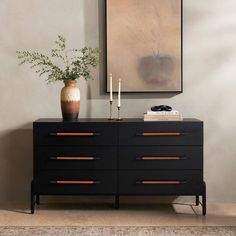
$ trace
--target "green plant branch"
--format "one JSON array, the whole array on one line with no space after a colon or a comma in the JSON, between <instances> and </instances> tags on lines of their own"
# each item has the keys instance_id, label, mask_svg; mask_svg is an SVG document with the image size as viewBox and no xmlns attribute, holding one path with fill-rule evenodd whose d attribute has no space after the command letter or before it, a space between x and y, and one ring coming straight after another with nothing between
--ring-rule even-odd
<instances>
[{"instance_id":1,"label":"green plant branch","mask_svg":"<svg viewBox=\"0 0 236 236\"><path fill-rule=\"evenodd\" d=\"M97 48L94 49L86 47L78 49L67 50L65 37L58 35L58 39L55 42L57 47L51 50L51 59L50 57L37 52L21 51L17 51L17 56L20 61L19 65L30 64L30 68L36 68L35 72L39 74L39 78L46 73L47 76L46 80L48 83L57 81L74 80L78 79L82 77L86 80L91 79L91 69L97 67L99 63L99 56L100 50ZM61 59L66 68L63 69L61 68L52 61L53 58ZM71 53L70 61L68 53Z\"/></svg>"}]
</instances>

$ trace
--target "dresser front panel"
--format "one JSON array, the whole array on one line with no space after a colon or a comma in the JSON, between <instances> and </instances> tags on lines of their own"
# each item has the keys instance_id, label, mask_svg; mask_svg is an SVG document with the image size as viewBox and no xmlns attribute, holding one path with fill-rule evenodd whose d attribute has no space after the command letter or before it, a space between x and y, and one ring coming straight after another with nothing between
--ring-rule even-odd
<instances>
[{"instance_id":1,"label":"dresser front panel","mask_svg":"<svg viewBox=\"0 0 236 236\"><path fill-rule=\"evenodd\" d=\"M119 169L138 169L142 170L151 169L161 170L190 169L203 169L203 148L200 146L167 146L169 147L163 146L123 146L119 148Z\"/></svg>"},{"instance_id":2,"label":"dresser front panel","mask_svg":"<svg viewBox=\"0 0 236 236\"><path fill-rule=\"evenodd\" d=\"M119 124L119 145L135 145L137 146L142 145L146 145L150 146L155 145L167 146L186 145L203 145L203 126L201 122L147 122L125 123L126 122Z\"/></svg>"},{"instance_id":3,"label":"dresser front panel","mask_svg":"<svg viewBox=\"0 0 236 236\"><path fill-rule=\"evenodd\" d=\"M152 171L119 171L119 193L124 194L184 194L189 194L194 192L196 193L202 191L202 186L203 180L202 175L203 175L202 171L192 171L188 170L174 171Z\"/></svg>"},{"instance_id":4,"label":"dresser front panel","mask_svg":"<svg viewBox=\"0 0 236 236\"><path fill-rule=\"evenodd\" d=\"M59 171L46 171L38 172L35 177L35 191L44 194L104 194L115 194L117 191L117 171L80 171L82 170L74 171Z\"/></svg>"},{"instance_id":5,"label":"dresser front panel","mask_svg":"<svg viewBox=\"0 0 236 236\"><path fill-rule=\"evenodd\" d=\"M87 119L76 122L63 122L58 119L41 119L33 123L34 135L34 170L33 189L34 195L96 194L125 195L153 195L157 194L170 195L200 195L204 192L203 171L203 122L193 119L185 119L184 121L164 122L144 122L140 119L125 119L121 121L108 121L105 119Z\"/></svg>"},{"instance_id":6,"label":"dresser front panel","mask_svg":"<svg viewBox=\"0 0 236 236\"><path fill-rule=\"evenodd\" d=\"M72 123L62 122L60 123L34 123L34 141L36 145L47 146L55 146L59 145L70 146L78 146L99 145L107 145L105 146L113 145L117 145L118 141L118 134L117 125L110 123Z\"/></svg>"},{"instance_id":7,"label":"dresser front panel","mask_svg":"<svg viewBox=\"0 0 236 236\"><path fill-rule=\"evenodd\" d=\"M68 146L40 146L35 150L34 169L37 171L45 169L65 169L71 170L76 169L81 170L104 169L104 170L108 169L113 170L117 169L117 148L109 146L86 146L82 147Z\"/></svg>"}]
</instances>

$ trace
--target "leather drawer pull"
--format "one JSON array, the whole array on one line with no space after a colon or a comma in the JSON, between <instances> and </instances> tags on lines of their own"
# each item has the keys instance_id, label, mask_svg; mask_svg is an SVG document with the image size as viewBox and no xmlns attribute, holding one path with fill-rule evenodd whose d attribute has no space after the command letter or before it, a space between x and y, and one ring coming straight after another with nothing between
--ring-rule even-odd
<instances>
[{"instance_id":1,"label":"leather drawer pull","mask_svg":"<svg viewBox=\"0 0 236 236\"><path fill-rule=\"evenodd\" d=\"M101 158L95 157L64 157L58 156L60 157L50 157L50 160L55 160L70 161L92 161L100 159Z\"/></svg>"},{"instance_id":2,"label":"leather drawer pull","mask_svg":"<svg viewBox=\"0 0 236 236\"><path fill-rule=\"evenodd\" d=\"M56 181L50 181L51 184L66 185L91 185L98 184L101 182L99 181L88 180L84 181L78 180L79 181L73 180L58 180Z\"/></svg>"},{"instance_id":3,"label":"leather drawer pull","mask_svg":"<svg viewBox=\"0 0 236 236\"><path fill-rule=\"evenodd\" d=\"M150 133L146 132L144 133L138 133L135 135L140 136L150 136L148 137L153 136L179 136L183 134L184 133L174 132L158 132Z\"/></svg>"},{"instance_id":4,"label":"leather drawer pull","mask_svg":"<svg viewBox=\"0 0 236 236\"><path fill-rule=\"evenodd\" d=\"M149 185L177 185L187 183L184 181L136 181L136 184Z\"/></svg>"},{"instance_id":5,"label":"leather drawer pull","mask_svg":"<svg viewBox=\"0 0 236 236\"><path fill-rule=\"evenodd\" d=\"M57 132L59 133L50 133L50 136L70 136L68 137L72 136L81 137L94 136L98 136L102 134L98 133L89 132L73 133L63 133Z\"/></svg>"},{"instance_id":6,"label":"leather drawer pull","mask_svg":"<svg viewBox=\"0 0 236 236\"><path fill-rule=\"evenodd\" d=\"M169 156L165 156L161 157L162 156L158 157L160 156L157 157L151 156L146 156L142 157L137 157L136 160L151 161L158 161L173 160L186 160L186 158L184 157L178 157L176 156L177 157L172 156L174 157Z\"/></svg>"}]
</instances>

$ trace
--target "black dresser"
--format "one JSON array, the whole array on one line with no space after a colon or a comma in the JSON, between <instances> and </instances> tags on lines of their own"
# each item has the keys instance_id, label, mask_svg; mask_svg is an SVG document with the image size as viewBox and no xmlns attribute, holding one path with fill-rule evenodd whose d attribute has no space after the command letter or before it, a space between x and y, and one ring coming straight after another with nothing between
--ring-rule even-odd
<instances>
[{"instance_id":1,"label":"black dresser","mask_svg":"<svg viewBox=\"0 0 236 236\"><path fill-rule=\"evenodd\" d=\"M102 119L80 119L74 122L64 122L60 119L39 119L33 123L34 150L33 179L31 186L31 213L34 213L35 203L39 204L39 195L114 195L115 201L115 208L119 208L119 195L192 195L196 197L196 205L199 205L199 196L202 196L202 207L203 215L206 215L206 187L203 177L203 122L196 119L185 119L181 121L155 122L145 122L140 119L125 119L121 121Z\"/></svg>"}]
</instances>

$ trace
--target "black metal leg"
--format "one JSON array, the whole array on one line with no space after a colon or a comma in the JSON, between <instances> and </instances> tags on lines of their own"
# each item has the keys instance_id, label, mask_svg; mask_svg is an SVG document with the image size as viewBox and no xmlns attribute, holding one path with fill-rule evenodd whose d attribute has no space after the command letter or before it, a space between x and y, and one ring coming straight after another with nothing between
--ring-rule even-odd
<instances>
[{"instance_id":1,"label":"black metal leg","mask_svg":"<svg viewBox=\"0 0 236 236\"><path fill-rule=\"evenodd\" d=\"M202 213L205 217L206 213L206 184L204 183L203 193L202 198Z\"/></svg>"},{"instance_id":2,"label":"black metal leg","mask_svg":"<svg viewBox=\"0 0 236 236\"><path fill-rule=\"evenodd\" d=\"M115 195L115 202L114 207L115 209L119 209L119 195Z\"/></svg>"},{"instance_id":3,"label":"black metal leg","mask_svg":"<svg viewBox=\"0 0 236 236\"><path fill-rule=\"evenodd\" d=\"M34 185L32 180L31 185L31 214L34 214L35 206L35 200L34 189Z\"/></svg>"},{"instance_id":4,"label":"black metal leg","mask_svg":"<svg viewBox=\"0 0 236 236\"><path fill-rule=\"evenodd\" d=\"M40 203L40 195L37 194L36 197L36 204L39 205Z\"/></svg>"},{"instance_id":5,"label":"black metal leg","mask_svg":"<svg viewBox=\"0 0 236 236\"><path fill-rule=\"evenodd\" d=\"M196 206L199 206L199 197L200 196L196 195Z\"/></svg>"}]
</instances>

